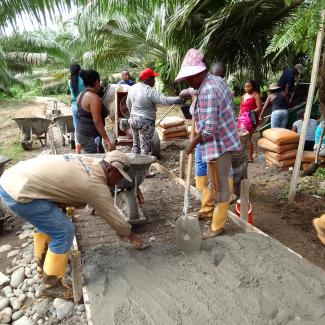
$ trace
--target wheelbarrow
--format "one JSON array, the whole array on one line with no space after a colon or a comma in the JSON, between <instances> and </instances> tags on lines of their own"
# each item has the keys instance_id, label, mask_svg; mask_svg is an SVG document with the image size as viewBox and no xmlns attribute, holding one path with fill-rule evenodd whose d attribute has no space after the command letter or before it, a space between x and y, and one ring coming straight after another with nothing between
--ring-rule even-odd
<instances>
[{"instance_id":1,"label":"wheelbarrow","mask_svg":"<svg viewBox=\"0 0 325 325\"><path fill-rule=\"evenodd\" d=\"M114 198L114 204L118 209L127 222L131 224L140 224L148 222L143 213L142 208L144 204L144 198L139 187L143 182L146 174L149 170L152 163L156 161L157 158L153 156L141 155L136 154L132 153L127 153L131 163L128 173L132 179L132 183L125 180L125 179L117 186L111 189L112 194ZM87 154L83 156L86 156L99 158L103 158L106 156L103 154Z\"/></svg>"},{"instance_id":2,"label":"wheelbarrow","mask_svg":"<svg viewBox=\"0 0 325 325\"><path fill-rule=\"evenodd\" d=\"M33 141L39 140L43 148L47 143L47 133L50 123L51 125L51 120L43 118L37 117L33 117L29 118L15 118L13 119L18 126L21 132L21 145L24 150L32 150ZM41 141L44 140L44 143Z\"/></svg>"},{"instance_id":3,"label":"wheelbarrow","mask_svg":"<svg viewBox=\"0 0 325 325\"><path fill-rule=\"evenodd\" d=\"M3 173L5 168L6 163L8 163L11 159L4 156L0 156L0 177ZM1 205L1 201L0 204L0 231L2 230L4 222L7 218L8 217L6 217Z\"/></svg>"},{"instance_id":4,"label":"wheelbarrow","mask_svg":"<svg viewBox=\"0 0 325 325\"><path fill-rule=\"evenodd\" d=\"M110 119L114 122L114 129L107 132L111 143L115 149L116 144L121 145L133 145L133 137L131 128L129 122L130 113L127 107L126 102L128 91L129 85L119 85L109 84L106 88L103 95L102 102L108 110ZM151 143L151 153L153 156L160 157L160 139L157 131L155 130Z\"/></svg>"},{"instance_id":5,"label":"wheelbarrow","mask_svg":"<svg viewBox=\"0 0 325 325\"><path fill-rule=\"evenodd\" d=\"M53 121L56 123L60 130L61 136L62 145L65 146L66 142L71 144L71 149L75 149L75 145L74 134L75 131L73 123L73 116L71 115L62 115L54 117L53 116Z\"/></svg>"}]
</instances>

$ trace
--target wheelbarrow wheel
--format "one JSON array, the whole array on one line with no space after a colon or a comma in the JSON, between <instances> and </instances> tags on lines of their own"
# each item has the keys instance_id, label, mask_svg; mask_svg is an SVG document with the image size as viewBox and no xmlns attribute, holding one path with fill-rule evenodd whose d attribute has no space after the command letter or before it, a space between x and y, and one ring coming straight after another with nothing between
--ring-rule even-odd
<instances>
[{"instance_id":1,"label":"wheelbarrow wheel","mask_svg":"<svg viewBox=\"0 0 325 325\"><path fill-rule=\"evenodd\" d=\"M160 139L157 131L155 129L154 135L151 142L151 155L157 157L159 159L161 157L160 150L161 150L160 143Z\"/></svg>"},{"instance_id":2,"label":"wheelbarrow wheel","mask_svg":"<svg viewBox=\"0 0 325 325\"><path fill-rule=\"evenodd\" d=\"M116 138L114 133L113 130L108 130L107 133L109 139L111 144L112 148L111 150L115 150L116 148Z\"/></svg>"},{"instance_id":3,"label":"wheelbarrow wheel","mask_svg":"<svg viewBox=\"0 0 325 325\"><path fill-rule=\"evenodd\" d=\"M118 194L116 199L116 203L119 209L123 212L127 219L128 220L133 220L138 219L138 209L136 201L136 198L133 192L129 191L123 191Z\"/></svg>"},{"instance_id":4,"label":"wheelbarrow wheel","mask_svg":"<svg viewBox=\"0 0 325 325\"><path fill-rule=\"evenodd\" d=\"M26 151L28 151L32 150L32 142L21 142L21 144L22 148Z\"/></svg>"}]
</instances>

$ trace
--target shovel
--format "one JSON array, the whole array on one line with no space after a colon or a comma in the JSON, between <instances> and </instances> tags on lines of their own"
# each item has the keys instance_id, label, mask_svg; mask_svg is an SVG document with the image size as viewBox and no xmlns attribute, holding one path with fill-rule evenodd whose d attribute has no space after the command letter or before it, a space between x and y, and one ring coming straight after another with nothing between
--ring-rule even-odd
<instances>
[{"instance_id":1,"label":"shovel","mask_svg":"<svg viewBox=\"0 0 325 325\"><path fill-rule=\"evenodd\" d=\"M320 164L319 161L319 154L322 144L322 140L324 136L325 132L325 125L324 123L322 130L321 136L320 137L318 147L315 156L315 162L311 163L308 168L307 170L302 173L302 177L305 176L310 176L314 174L317 170L318 169Z\"/></svg>"},{"instance_id":2,"label":"shovel","mask_svg":"<svg viewBox=\"0 0 325 325\"><path fill-rule=\"evenodd\" d=\"M188 161L186 183L184 197L184 203L182 215L176 220L175 225L175 240L177 245L181 250L187 254L198 252L200 250L201 242L201 233L198 219L196 215L189 215L188 212L191 176L192 172L193 159L193 155L191 152L188 156ZM193 115L191 126L191 134L190 139L192 140L194 136L194 117Z\"/></svg>"}]
</instances>

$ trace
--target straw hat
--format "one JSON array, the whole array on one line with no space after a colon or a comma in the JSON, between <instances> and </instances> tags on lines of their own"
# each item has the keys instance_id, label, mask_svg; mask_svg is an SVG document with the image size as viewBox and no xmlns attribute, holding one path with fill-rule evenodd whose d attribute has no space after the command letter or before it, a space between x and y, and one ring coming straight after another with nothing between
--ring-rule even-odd
<instances>
[{"instance_id":1,"label":"straw hat","mask_svg":"<svg viewBox=\"0 0 325 325\"><path fill-rule=\"evenodd\" d=\"M121 174L127 181L132 182L132 180L129 174L127 173L129 170L131 162L126 154L117 150L113 150L115 151L108 152L105 157L104 160L110 164L112 166L118 169L118 170Z\"/></svg>"},{"instance_id":2,"label":"straw hat","mask_svg":"<svg viewBox=\"0 0 325 325\"><path fill-rule=\"evenodd\" d=\"M303 65L301 64L297 64L296 63L295 68L298 72L299 74L303 74L305 71L305 69Z\"/></svg>"},{"instance_id":3,"label":"straw hat","mask_svg":"<svg viewBox=\"0 0 325 325\"><path fill-rule=\"evenodd\" d=\"M271 85L270 83L269 90L276 90L282 88L277 84L279 83L272 83Z\"/></svg>"},{"instance_id":4,"label":"straw hat","mask_svg":"<svg viewBox=\"0 0 325 325\"><path fill-rule=\"evenodd\" d=\"M203 62L203 55L196 49L192 48L186 53L185 57L181 66L181 68L174 82L178 82L182 81L188 77L191 76L195 75L207 69L206 66Z\"/></svg>"}]
</instances>

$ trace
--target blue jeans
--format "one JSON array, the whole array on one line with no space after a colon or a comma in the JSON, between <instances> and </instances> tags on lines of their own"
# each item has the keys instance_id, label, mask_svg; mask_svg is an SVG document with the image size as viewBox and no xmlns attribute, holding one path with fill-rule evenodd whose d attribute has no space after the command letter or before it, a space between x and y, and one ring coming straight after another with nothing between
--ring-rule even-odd
<instances>
[{"instance_id":1,"label":"blue jeans","mask_svg":"<svg viewBox=\"0 0 325 325\"><path fill-rule=\"evenodd\" d=\"M18 216L24 219L37 228L37 232L45 233L51 238L51 242L49 244L49 249L56 254L63 254L69 252L74 238L75 228L70 218L69 218L53 203L47 200L41 199L36 199L27 203L20 203L16 201L0 186L0 197L10 210L11 210Z\"/></svg>"},{"instance_id":2,"label":"blue jeans","mask_svg":"<svg viewBox=\"0 0 325 325\"><path fill-rule=\"evenodd\" d=\"M286 109L280 109L272 112L271 117L271 128L286 128L288 120L288 110Z\"/></svg>"},{"instance_id":3,"label":"blue jeans","mask_svg":"<svg viewBox=\"0 0 325 325\"><path fill-rule=\"evenodd\" d=\"M74 131L75 137L75 142L76 144L79 143L77 136L77 132L78 118L78 110L77 105L74 101L71 105L71 109L73 118Z\"/></svg>"},{"instance_id":4,"label":"blue jeans","mask_svg":"<svg viewBox=\"0 0 325 325\"><path fill-rule=\"evenodd\" d=\"M195 150L195 176L207 176L207 162L203 161L202 158L200 148L200 144L197 144ZM232 167L230 168L229 177L231 177L234 175L234 171Z\"/></svg>"},{"instance_id":5,"label":"blue jeans","mask_svg":"<svg viewBox=\"0 0 325 325\"><path fill-rule=\"evenodd\" d=\"M195 150L195 176L207 176L207 163L202 160L200 148L200 144L197 144Z\"/></svg>"}]
</instances>

